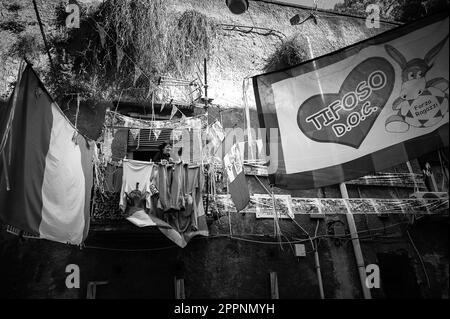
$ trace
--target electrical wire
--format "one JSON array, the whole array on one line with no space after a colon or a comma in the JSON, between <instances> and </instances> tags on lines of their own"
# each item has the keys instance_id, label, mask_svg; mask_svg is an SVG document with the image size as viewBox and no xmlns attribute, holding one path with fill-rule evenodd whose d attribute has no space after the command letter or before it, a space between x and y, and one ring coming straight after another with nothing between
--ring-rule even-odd
<instances>
[{"instance_id":1,"label":"electrical wire","mask_svg":"<svg viewBox=\"0 0 450 319\"><path fill-rule=\"evenodd\" d=\"M410 241L410 242L414 249L421 263L422 267L423 270L427 281L428 287L431 288L430 281L429 277L427 272L421 255L413 241L411 236L408 229L407 231L406 229L406 233Z\"/></svg>"},{"instance_id":2,"label":"electrical wire","mask_svg":"<svg viewBox=\"0 0 450 319\"><path fill-rule=\"evenodd\" d=\"M155 248L135 249L115 248L103 247L87 245L82 247L84 249L93 249L111 251L117 251L132 252L136 252L155 251L164 250L168 249L177 248L179 247L175 245L170 246Z\"/></svg>"},{"instance_id":3,"label":"electrical wire","mask_svg":"<svg viewBox=\"0 0 450 319\"><path fill-rule=\"evenodd\" d=\"M350 14L334 11L323 9L318 9L320 8L315 9L307 6L296 4L282 2L278 1L264 0L252 0L252 1L278 5L283 6L295 8L297 8L310 11L313 10L318 14L326 13L330 14L330 18L331 16L342 17L348 17L357 19L366 20L367 18L368 17L358 15ZM381 23L389 24L399 26L404 24L398 21L391 21L383 19L379 19Z\"/></svg>"},{"instance_id":4,"label":"electrical wire","mask_svg":"<svg viewBox=\"0 0 450 319\"><path fill-rule=\"evenodd\" d=\"M344 235L340 236L334 235L317 235L304 239L289 240L286 236L284 236L288 241L271 241L257 240L241 237L243 236L266 237L269 235L259 234L241 234L240 236L225 234L215 234L217 235L206 236L202 236L194 237L192 240L227 238L235 240L240 241L257 244L270 245L290 245L294 244L307 242L312 240L324 238L333 238L346 239L351 235ZM97 246L91 245L85 245L81 248L102 250L113 251L136 252L154 251L170 249L179 247L175 245L153 248L131 249L124 248L104 247ZM400 239L404 237L398 237L386 236L375 234L371 235L357 238L362 239L369 239L373 240L374 237L390 239ZM401 223L397 223L390 225L386 226L386 228L394 227L400 225L409 224L406 222ZM371 229L372 231L377 230L383 229L383 227ZM358 231L357 234L367 232L367 229L362 231ZM307 252L315 252L315 248L314 250ZM39 238L32 238L35 239L41 239ZM348 241L352 239L347 239Z\"/></svg>"}]
</instances>

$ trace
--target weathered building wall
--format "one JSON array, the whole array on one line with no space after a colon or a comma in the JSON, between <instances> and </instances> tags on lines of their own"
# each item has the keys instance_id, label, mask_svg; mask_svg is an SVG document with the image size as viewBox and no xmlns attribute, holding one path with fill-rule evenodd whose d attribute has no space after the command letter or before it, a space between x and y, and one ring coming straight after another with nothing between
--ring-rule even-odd
<instances>
[{"instance_id":1,"label":"weathered building wall","mask_svg":"<svg viewBox=\"0 0 450 319\"><path fill-rule=\"evenodd\" d=\"M22 241L16 236L1 232L0 249L0 298L85 298L88 281L108 281L107 285L98 287L97 298L174 298L174 277L185 279L186 298L270 298L269 272L277 271L280 298L319 298L319 293L312 249L303 233L290 221L280 221L282 234L289 238L305 239L307 257L295 258L291 246L263 243L273 241L273 221L256 221L253 214L231 214L231 230L233 238L229 238L228 215L211 224L211 238L196 238L184 249L176 248L156 230L137 230L131 225L124 225L125 230L106 233L93 230L84 249L51 242L28 239ZM429 287L418 255L404 234L405 225L388 227L395 223L404 222L405 216L393 216L381 221L377 216L356 216L357 230L382 234L377 236L361 235L361 243L366 265L373 263L380 265L380 253L386 253L397 256L405 256L408 263L395 269L394 287L385 285L384 279L390 275L381 265L381 289L371 289L373 298L395 298L410 297L433 298L448 298L448 218L424 218L409 229L415 245L421 254L430 283ZM319 255L326 298L362 298L356 265L350 239L338 240L322 238L319 245ZM65 285L65 268L69 263L80 266L81 289L68 289ZM329 223L338 219L345 223L344 216L328 216L318 227L318 235L327 234ZM315 224L306 216L296 216L296 220L309 234L314 234Z\"/></svg>"},{"instance_id":2,"label":"weathered building wall","mask_svg":"<svg viewBox=\"0 0 450 319\"><path fill-rule=\"evenodd\" d=\"M322 55L365 39L394 27L396 25L382 23L379 29L367 29L364 19L341 17L332 14L318 13L317 26L310 19L301 25L291 26L289 19L297 13L302 19L306 19L310 12L299 8L277 5L256 1L250 1L250 10L243 15L233 15L222 0L166 0L165 4L170 15L178 16L188 10L195 10L203 14L218 26L217 36L212 42L212 50L208 65L209 96L214 99L213 103L226 107L242 107L242 82L244 78L250 77L264 72L268 59L280 44L282 40L294 36L300 37L300 42L305 44L305 59ZM10 28L8 23L0 26L0 54L2 65L0 71L0 93L3 100L8 97L16 78L19 59L23 51L38 71L48 70L49 66L33 8L28 0L2 1L0 11L5 22L13 22L25 29L21 32ZM56 31L57 7L68 2L63 0L51 0L47 1L37 1L47 37L50 39ZM223 24L245 26L244 31L248 31L250 26L276 30L273 34L255 30L248 33L236 31L223 31ZM79 1L88 13L102 1L93 0L91 1ZM255 108L251 85L247 91L250 107ZM26 46L20 45L24 39L30 40L28 52ZM310 52L307 38L308 38L313 52Z\"/></svg>"},{"instance_id":3,"label":"weathered building wall","mask_svg":"<svg viewBox=\"0 0 450 319\"><path fill-rule=\"evenodd\" d=\"M319 293L312 249L303 231L291 221L281 220L280 227L283 235L292 240L302 240L306 246L307 256L299 259L295 257L291 246L267 243L273 241L274 225L272 220L257 220L254 214L226 214L210 220L211 238L196 238L184 249L173 247L172 243L155 229L139 229L127 223L105 227L93 225L86 248L82 249L43 240L21 239L2 230L0 234L0 298L85 298L87 283L91 281L109 281L108 285L100 286L97 293L99 298L174 298L174 276L185 278L186 298L270 298L269 272L274 271L278 274L280 298L319 298ZM384 219L372 216L355 216L358 230L363 231L361 241L365 262L379 264L383 256L406 256L411 268L404 266L405 277L398 280L398 287L384 287L372 290L373 298L384 298L412 294L417 290L421 298L448 298L448 218L424 217L411 226L409 232L423 260L430 284L430 288L420 260L405 231L407 226L405 216L397 215ZM291 26L288 19L297 13L306 18L308 12L292 7L276 6L261 2L250 2L250 12L240 16L233 16L225 6L225 1L171 0L166 3L176 15L192 8L212 18L218 23L271 28L290 36L299 33L303 41L309 37L314 56L324 54L374 35L391 27L383 24L380 30L365 29L364 20L319 15L318 26L309 21L299 26ZM263 72L267 59L274 51L280 40L277 36L221 30L214 44L213 55L208 63L209 93L215 103L225 107L242 107L242 82L244 78ZM331 224L341 221L349 232L344 216L331 215L320 221L316 234L325 236L320 240L319 253L326 298L361 298L362 294L351 241L328 238ZM369 186L349 186L350 197L387 198L406 198L414 189ZM2 97L6 97L15 79L18 59L4 56L4 69L0 71ZM78 264L81 271L81 289L67 289L65 285L65 267L69 264ZM289 192L292 196L340 198L339 188L334 186L321 189ZM18 12L28 31L38 33L33 12L27 1L16 1L23 6ZM237 124L244 128L242 112L223 112L225 128ZM45 24L51 32L52 8L61 1L41 1L46 7L40 11ZM312 236L316 230L316 222L305 215L296 215L296 221ZM9 40L1 42L0 50L7 51L17 38L17 34L1 29L0 38ZM38 69L48 67L44 53L40 51L33 62ZM255 178L249 178L249 186L252 193L265 193ZM247 91L250 106L254 108L252 86ZM0 6L5 17L15 13L4 11L7 6ZM257 127L255 112L251 112L253 125ZM407 172L403 165L394 169L398 172ZM414 171L421 172L414 160ZM275 188L274 193L288 193ZM308 48L306 58L312 57Z\"/></svg>"},{"instance_id":4,"label":"weathered building wall","mask_svg":"<svg viewBox=\"0 0 450 319\"><path fill-rule=\"evenodd\" d=\"M270 298L269 272L277 272L280 298L320 298L312 248L305 233L290 220L279 220L283 240L301 240L306 246L307 257L298 258L294 257L293 246L274 244L274 225L272 220L258 219L253 213L240 214L223 212L218 216L209 220L211 237L207 238L196 237L183 249L177 248L157 230L151 228L139 229L127 222L107 225L93 225L85 248L81 249L44 240L21 239L4 231L0 232L0 296L8 298L85 298L88 281L108 281L107 285L98 287L97 298L173 298L175 293L173 281L175 277L184 278L187 298ZM406 215L398 214L383 218L373 215L354 215L360 237L365 264L379 264L381 273L381 289L371 289L373 298L395 298L410 297L433 298L448 298L448 217L426 216L409 225ZM332 238L332 225L338 221L343 222L345 234L350 233L344 215L326 215L317 228L317 235L321 237L318 248L326 298L363 298L351 241L348 237L344 239ZM348 185L350 197L383 198L405 198L414 190L407 188L398 188ZM78 264L81 271L81 289L67 289L65 285L65 267L69 264ZM318 190L292 192L292 196L339 198L339 189L334 186ZM307 215L295 215L296 221L312 237L315 233L317 223ZM265 193L254 177L248 176L251 193ZM380 259L387 257L397 263L392 268ZM414 247L406 234L407 228L413 241ZM274 189L274 193L287 193L279 189ZM260 177L263 183L267 183L264 177ZM424 267L417 253L421 255Z\"/></svg>"},{"instance_id":5,"label":"weathered building wall","mask_svg":"<svg viewBox=\"0 0 450 319\"><path fill-rule=\"evenodd\" d=\"M297 35L304 46L305 60L322 55L363 40L393 27L394 25L382 23L380 29L368 29L365 25L365 19L352 19L319 13L318 24L316 25L310 20L300 25L291 26L290 20L295 14L299 14L302 20L307 18L310 12L299 8L269 4L264 2L250 1L249 11L241 15L234 15L225 7L225 2L220 0L208 1L190 0L186 1L176 0L171 4L178 13L188 10L196 10L210 18L218 24L228 24L242 26L268 28L279 32L285 36L280 37L279 33L268 35L260 35L255 32L246 33L242 32L221 30L214 41L212 56L208 64L209 72L210 90L209 95L214 99L213 103L228 107L243 107L243 80L254 75L264 73L270 56L275 52L281 41ZM251 108L256 108L252 86L250 85L247 91L248 103ZM308 37L313 52L309 51ZM249 27L242 30L247 31Z\"/></svg>"}]
</instances>

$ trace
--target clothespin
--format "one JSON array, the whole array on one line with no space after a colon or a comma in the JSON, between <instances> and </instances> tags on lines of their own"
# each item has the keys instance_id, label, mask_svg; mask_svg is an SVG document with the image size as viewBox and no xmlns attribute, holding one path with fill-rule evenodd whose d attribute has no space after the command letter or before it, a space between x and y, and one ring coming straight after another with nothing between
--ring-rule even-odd
<instances>
[{"instance_id":1,"label":"clothespin","mask_svg":"<svg viewBox=\"0 0 450 319\"><path fill-rule=\"evenodd\" d=\"M77 136L78 138L78 133L75 129L73 136L72 137L72 142L76 143L74 144L77 145L78 145Z\"/></svg>"}]
</instances>

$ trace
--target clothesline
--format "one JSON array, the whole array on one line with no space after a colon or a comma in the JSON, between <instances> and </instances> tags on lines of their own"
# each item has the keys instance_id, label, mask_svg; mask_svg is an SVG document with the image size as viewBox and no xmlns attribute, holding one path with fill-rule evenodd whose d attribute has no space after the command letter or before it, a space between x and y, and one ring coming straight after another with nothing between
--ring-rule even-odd
<instances>
[{"instance_id":1,"label":"clothesline","mask_svg":"<svg viewBox=\"0 0 450 319\"><path fill-rule=\"evenodd\" d=\"M123 122L123 125L115 125L115 123L109 123L104 126L122 126L125 128L136 128L134 129L143 128L154 128L158 129L167 128L180 128L183 126L189 127L193 127L193 122L199 120L201 121L200 128L203 126L203 121L207 122L206 121L207 115L203 114L191 117L185 117L185 116L180 119L174 120L165 120L161 121L155 120L146 120L129 117L113 111L108 111L106 116L111 116L113 122L119 121Z\"/></svg>"},{"instance_id":2,"label":"clothesline","mask_svg":"<svg viewBox=\"0 0 450 319\"><path fill-rule=\"evenodd\" d=\"M192 164L181 161L174 163L170 163L164 164L160 162L146 161L141 161L129 159L124 158L123 161L124 162L131 162L141 164L154 164L164 166L173 166L181 163L185 165L189 165L188 168L197 168L201 166L200 164Z\"/></svg>"}]
</instances>

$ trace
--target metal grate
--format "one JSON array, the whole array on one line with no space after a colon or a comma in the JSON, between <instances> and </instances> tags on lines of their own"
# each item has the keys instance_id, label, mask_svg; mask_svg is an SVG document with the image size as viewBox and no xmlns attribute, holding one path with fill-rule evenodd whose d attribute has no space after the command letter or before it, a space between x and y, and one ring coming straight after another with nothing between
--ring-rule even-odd
<instances>
[{"instance_id":1,"label":"metal grate","mask_svg":"<svg viewBox=\"0 0 450 319\"><path fill-rule=\"evenodd\" d=\"M164 141L170 140L171 136L172 129L165 129L163 128L157 140L153 132L149 129L141 129L135 140L133 136L128 130L128 151L134 151L138 150L145 151L157 151L160 144Z\"/></svg>"}]
</instances>

